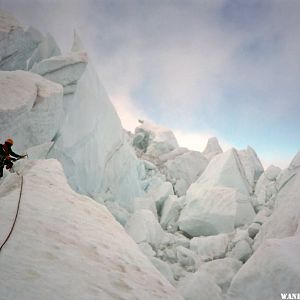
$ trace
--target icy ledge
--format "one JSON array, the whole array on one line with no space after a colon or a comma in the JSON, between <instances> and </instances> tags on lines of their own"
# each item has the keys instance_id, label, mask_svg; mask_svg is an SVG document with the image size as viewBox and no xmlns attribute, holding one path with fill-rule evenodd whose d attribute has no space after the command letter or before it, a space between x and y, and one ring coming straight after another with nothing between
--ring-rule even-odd
<instances>
[{"instance_id":1,"label":"icy ledge","mask_svg":"<svg viewBox=\"0 0 300 300\"><path fill-rule=\"evenodd\" d=\"M87 197L75 193L68 185L61 166L57 160L49 160L31 161L25 164L23 171L24 181L20 212L13 234L0 255L0 299L15 299L112 299L182 299L176 291L152 265L148 259L141 253L138 247L121 226L114 219L105 207ZM6 177L0 188L0 242L4 239L11 214L13 214L19 189L19 177L14 174Z\"/></svg>"}]
</instances>

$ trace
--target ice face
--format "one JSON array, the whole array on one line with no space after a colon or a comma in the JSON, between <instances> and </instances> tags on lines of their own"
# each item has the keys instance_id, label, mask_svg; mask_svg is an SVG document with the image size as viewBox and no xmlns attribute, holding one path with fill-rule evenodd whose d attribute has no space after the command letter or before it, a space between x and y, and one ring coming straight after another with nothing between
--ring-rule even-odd
<instances>
[{"instance_id":1,"label":"ice face","mask_svg":"<svg viewBox=\"0 0 300 300\"><path fill-rule=\"evenodd\" d=\"M223 151L219 144L219 143L216 137L212 137L211 139L210 137L207 143L206 147L203 152L203 155L209 160L210 160L215 156L218 154L222 153Z\"/></svg>"},{"instance_id":2,"label":"ice face","mask_svg":"<svg viewBox=\"0 0 300 300\"><path fill-rule=\"evenodd\" d=\"M100 196L105 199L112 198L119 202L121 206L128 208L128 201L133 198L142 194L138 173L139 162L136 157L133 150L128 144L118 116L107 96L91 64L89 63L77 84L77 87L66 113L67 115L66 120L59 133L54 146L48 155L59 158L63 165L68 178L73 188L83 193L91 195L96 199Z\"/></svg>"},{"instance_id":3,"label":"ice face","mask_svg":"<svg viewBox=\"0 0 300 300\"><path fill-rule=\"evenodd\" d=\"M233 188L243 194L247 195L251 192L251 188L246 178L244 169L243 168L237 152L234 148L216 156L212 159L203 173L200 177L195 184L190 187L191 191L202 187L208 188L217 186L220 187L228 187Z\"/></svg>"},{"instance_id":4,"label":"ice face","mask_svg":"<svg viewBox=\"0 0 300 300\"><path fill-rule=\"evenodd\" d=\"M74 93L76 89L77 82L82 76L88 62L88 60L86 52L74 52L64 55L56 56L46 59L34 64L31 70L31 72L37 73L50 80L58 83L64 86L64 94Z\"/></svg>"},{"instance_id":5,"label":"ice face","mask_svg":"<svg viewBox=\"0 0 300 300\"><path fill-rule=\"evenodd\" d=\"M179 147L175 136L172 131L167 128L160 126L148 121L140 121L143 123L138 127L137 127L135 131L135 135L133 139L133 145L144 152L151 157L158 157L163 154L167 153Z\"/></svg>"},{"instance_id":6,"label":"ice face","mask_svg":"<svg viewBox=\"0 0 300 300\"><path fill-rule=\"evenodd\" d=\"M0 122L1 140L12 136L15 141L14 147L16 151L20 151L24 152L27 148L48 142L55 136L61 125L63 117L63 91L61 86L55 83L45 79L39 75L24 71L13 71L11 72L0 72Z\"/></svg>"},{"instance_id":7,"label":"ice face","mask_svg":"<svg viewBox=\"0 0 300 300\"><path fill-rule=\"evenodd\" d=\"M187 204L182 211L179 220L179 225L180 229L192 236L207 235L212 235L224 232L230 232L236 227L251 221L254 217L255 213L251 205L249 195L251 188L246 178L245 172L239 158L237 151L233 149L216 156L212 159L205 170L196 182L191 185L187 192L186 198Z\"/></svg>"},{"instance_id":8,"label":"ice face","mask_svg":"<svg viewBox=\"0 0 300 300\"><path fill-rule=\"evenodd\" d=\"M27 64L27 69L30 70L33 66L34 64L38 63L43 60L47 59L51 57L60 55L62 53L61 52L54 38L48 33L43 39L38 46L34 51L31 57L28 59Z\"/></svg>"},{"instance_id":9,"label":"ice face","mask_svg":"<svg viewBox=\"0 0 300 300\"><path fill-rule=\"evenodd\" d=\"M10 71L17 70L27 70L27 59L29 59L44 37L36 30L29 30L25 31L14 18L14 17L7 13L0 10L0 70Z\"/></svg>"}]
</instances>

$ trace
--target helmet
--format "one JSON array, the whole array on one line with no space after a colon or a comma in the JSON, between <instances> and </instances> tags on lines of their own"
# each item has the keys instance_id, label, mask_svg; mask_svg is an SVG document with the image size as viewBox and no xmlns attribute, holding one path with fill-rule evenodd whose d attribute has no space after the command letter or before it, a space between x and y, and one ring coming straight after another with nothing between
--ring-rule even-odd
<instances>
[{"instance_id":1,"label":"helmet","mask_svg":"<svg viewBox=\"0 0 300 300\"><path fill-rule=\"evenodd\" d=\"M12 145L14 144L12 143L14 143L12 139L8 138L10 139L8 139L4 142Z\"/></svg>"}]
</instances>

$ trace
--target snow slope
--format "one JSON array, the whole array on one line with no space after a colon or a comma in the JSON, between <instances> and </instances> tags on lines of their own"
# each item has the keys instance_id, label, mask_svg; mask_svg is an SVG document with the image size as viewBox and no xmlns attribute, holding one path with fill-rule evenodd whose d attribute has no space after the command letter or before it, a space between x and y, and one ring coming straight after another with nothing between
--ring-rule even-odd
<instances>
[{"instance_id":1,"label":"snow slope","mask_svg":"<svg viewBox=\"0 0 300 300\"><path fill-rule=\"evenodd\" d=\"M114 219L105 207L85 196L80 195L71 190L64 176L61 165L55 160L28 161L23 170L24 181L20 212L14 232L0 254L0 300L20 299L24 300L45 299L140 299L144 300L163 299L182 299L175 290L152 265L125 231ZM19 190L20 179L15 173L7 177L0 187L0 238L1 243L7 233L8 224L14 214Z\"/></svg>"}]
</instances>

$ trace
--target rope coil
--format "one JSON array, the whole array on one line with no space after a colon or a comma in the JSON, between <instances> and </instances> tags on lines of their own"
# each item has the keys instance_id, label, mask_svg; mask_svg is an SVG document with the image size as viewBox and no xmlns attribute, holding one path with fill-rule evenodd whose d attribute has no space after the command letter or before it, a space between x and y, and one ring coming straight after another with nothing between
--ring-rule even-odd
<instances>
[{"instance_id":1,"label":"rope coil","mask_svg":"<svg viewBox=\"0 0 300 300\"><path fill-rule=\"evenodd\" d=\"M17 209L14 220L13 224L9 233L6 238L2 244L0 248L0 253L2 250L2 249L9 239L12 233L16 223L18 217L20 205L22 193L23 187L23 176L19 176L21 177L21 184L19 196Z\"/></svg>"}]
</instances>

